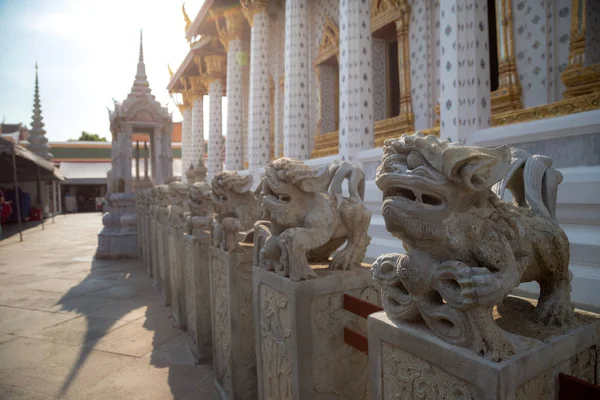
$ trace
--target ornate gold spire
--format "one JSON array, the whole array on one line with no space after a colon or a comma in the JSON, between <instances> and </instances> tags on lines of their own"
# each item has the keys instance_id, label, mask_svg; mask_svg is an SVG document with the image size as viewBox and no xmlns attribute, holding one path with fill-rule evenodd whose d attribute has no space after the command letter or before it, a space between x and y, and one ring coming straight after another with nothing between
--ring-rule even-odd
<instances>
[{"instance_id":1,"label":"ornate gold spire","mask_svg":"<svg viewBox=\"0 0 600 400\"><path fill-rule=\"evenodd\" d=\"M186 22L185 29L186 33L188 29L192 22L186 12L185 7L185 3L183 3L182 6L182 10L185 22Z\"/></svg>"},{"instance_id":2,"label":"ornate gold spire","mask_svg":"<svg viewBox=\"0 0 600 400\"><path fill-rule=\"evenodd\" d=\"M172 78L174 74L170 67L169 63L167 66L168 67L168 71L170 76L170 78Z\"/></svg>"}]
</instances>

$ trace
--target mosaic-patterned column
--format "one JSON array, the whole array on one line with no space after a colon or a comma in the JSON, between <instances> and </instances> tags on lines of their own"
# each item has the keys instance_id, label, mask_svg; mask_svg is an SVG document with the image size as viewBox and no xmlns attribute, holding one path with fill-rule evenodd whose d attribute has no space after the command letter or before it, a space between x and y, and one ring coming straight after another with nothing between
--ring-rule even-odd
<instances>
[{"instance_id":1,"label":"mosaic-patterned column","mask_svg":"<svg viewBox=\"0 0 600 400\"><path fill-rule=\"evenodd\" d=\"M223 148L222 125L222 83L218 78L209 83L209 131L208 154L207 179L209 182L215 174L223 170Z\"/></svg>"},{"instance_id":2,"label":"mosaic-patterned column","mask_svg":"<svg viewBox=\"0 0 600 400\"><path fill-rule=\"evenodd\" d=\"M356 155L361 149L372 148L374 144L373 116L372 69L371 16L371 2L354 0L341 0L339 10L340 40L340 70L339 79L340 99L339 152L342 160L357 162Z\"/></svg>"},{"instance_id":3,"label":"mosaic-patterned column","mask_svg":"<svg viewBox=\"0 0 600 400\"><path fill-rule=\"evenodd\" d=\"M183 183L187 183L187 179L185 173L189 168L191 161L191 145L192 123L192 110L190 106L184 105L186 106L180 106L180 111L183 117L182 126L182 174L181 179Z\"/></svg>"},{"instance_id":4,"label":"mosaic-patterned column","mask_svg":"<svg viewBox=\"0 0 600 400\"><path fill-rule=\"evenodd\" d=\"M441 131L440 136L444 139L448 138L453 141L465 142L468 135L474 131L490 126L491 113L490 108L490 90L489 55L487 17L487 5L476 0L449 0L440 2L441 42Z\"/></svg>"},{"instance_id":5,"label":"mosaic-patterned column","mask_svg":"<svg viewBox=\"0 0 600 400\"><path fill-rule=\"evenodd\" d=\"M285 5L285 68L286 72L284 106L284 156L299 159L307 159L309 155L309 89L308 85L309 79L309 57L308 50L309 46L308 33L308 0L286 0Z\"/></svg>"},{"instance_id":6,"label":"mosaic-patterned column","mask_svg":"<svg viewBox=\"0 0 600 400\"><path fill-rule=\"evenodd\" d=\"M412 105L411 82L411 76L409 31L410 13L411 8L407 5L400 18L395 21L398 50L398 63L399 79L400 101L399 109L401 118L406 121L407 126L412 130L414 129L414 117Z\"/></svg>"},{"instance_id":7,"label":"mosaic-patterned column","mask_svg":"<svg viewBox=\"0 0 600 400\"><path fill-rule=\"evenodd\" d=\"M438 36L432 39L432 32L431 16L433 7L435 2L427 1L423 2L413 1L409 30L410 42L410 64L411 72L410 76L411 86L412 107L414 114L414 130L421 130L433 127L435 122L435 115L434 111L437 99L434 95L434 75L435 65L433 60L435 56L434 41L438 40ZM436 5L439 7L439 0Z\"/></svg>"},{"instance_id":8,"label":"mosaic-patterned column","mask_svg":"<svg viewBox=\"0 0 600 400\"><path fill-rule=\"evenodd\" d=\"M227 65L227 124L226 153L225 166L226 170L237 171L243 169L243 145L242 141L243 123L242 66L238 59L243 52L241 39L236 38L228 42Z\"/></svg>"},{"instance_id":9,"label":"mosaic-patterned column","mask_svg":"<svg viewBox=\"0 0 600 400\"><path fill-rule=\"evenodd\" d=\"M216 18L216 25L220 40L227 52L227 91L227 132L225 154L225 169L235 171L243 169L243 143L244 117L243 112L244 108L243 85L243 68L247 61L243 46L242 39L246 30L244 16L237 6L223 11L222 18Z\"/></svg>"},{"instance_id":10,"label":"mosaic-patterned column","mask_svg":"<svg viewBox=\"0 0 600 400\"><path fill-rule=\"evenodd\" d=\"M269 159L270 108L269 77L268 70L269 56L268 47L269 43L268 32L269 19L266 2L255 2L246 6L246 14L251 26L250 73L249 96L248 123L249 140L248 144L249 162L248 169L254 171L266 165Z\"/></svg>"},{"instance_id":11,"label":"mosaic-patterned column","mask_svg":"<svg viewBox=\"0 0 600 400\"><path fill-rule=\"evenodd\" d=\"M155 185L159 185L165 183L165 180L161 169L164 158L160 157L164 150L163 146L162 133L157 126L154 130L152 141L152 168L152 175L153 181Z\"/></svg>"},{"instance_id":12,"label":"mosaic-patterned column","mask_svg":"<svg viewBox=\"0 0 600 400\"><path fill-rule=\"evenodd\" d=\"M196 167L199 159L203 159L204 147L204 123L203 108L204 104L203 99L203 94L198 94L193 101L192 113L191 142L190 163Z\"/></svg>"},{"instance_id":13,"label":"mosaic-patterned column","mask_svg":"<svg viewBox=\"0 0 600 400\"><path fill-rule=\"evenodd\" d=\"M119 149L120 158L121 174L120 178L124 179L125 187L125 192L128 193L133 191L132 168L132 158L133 148L132 143L133 129L133 125L127 124L124 127L121 133Z\"/></svg>"},{"instance_id":14,"label":"mosaic-patterned column","mask_svg":"<svg viewBox=\"0 0 600 400\"><path fill-rule=\"evenodd\" d=\"M280 83L280 77L275 75L275 88L274 97L275 117L274 115L275 122L274 153L274 159L276 159L284 156L282 151L283 147L283 143L284 139L282 130L283 124L283 108L284 104L283 93L282 94L283 89Z\"/></svg>"}]
</instances>

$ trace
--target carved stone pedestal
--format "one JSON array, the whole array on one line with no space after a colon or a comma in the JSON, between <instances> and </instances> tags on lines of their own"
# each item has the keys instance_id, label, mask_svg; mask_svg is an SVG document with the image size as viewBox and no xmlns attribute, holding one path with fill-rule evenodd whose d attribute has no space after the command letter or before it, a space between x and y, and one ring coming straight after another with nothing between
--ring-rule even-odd
<instances>
[{"instance_id":1,"label":"carved stone pedestal","mask_svg":"<svg viewBox=\"0 0 600 400\"><path fill-rule=\"evenodd\" d=\"M158 251L157 264L159 275L158 282L159 280L159 289L163 303L166 307L171 304L171 288L169 266L170 268L169 259L169 241L168 210L164 210L160 209L159 219L157 222L157 243Z\"/></svg>"},{"instance_id":2,"label":"carved stone pedestal","mask_svg":"<svg viewBox=\"0 0 600 400\"><path fill-rule=\"evenodd\" d=\"M374 303L378 303L378 293L372 286L373 280L368 267L345 271L331 271L323 267L317 268L313 267L319 278L295 282L254 266L253 274L255 321L257 336L257 362L260 399L296 399L337 398L362 400L368 398L368 356L344 343L343 328L347 327L366 334L366 321L343 309L343 294L347 293Z\"/></svg>"},{"instance_id":3,"label":"carved stone pedestal","mask_svg":"<svg viewBox=\"0 0 600 400\"><path fill-rule=\"evenodd\" d=\"M257 399L257 393L254 317L252 296L252 245L243 245L243 253L229 253L210 245L210 282L211 306L213 329L213 362L215 373L215 386L217 391L222 399Z\"/></svg>"},{"instance_id":4,"label":"carved stone pedestal","mask_svg":"<svg viewBox=\"0 0 600 400\"><path fill-rule=\"evenodd\" d=\"M152 262L152 236L154 233L152 229L153 220L148 209L144 216L144 231L143 252L144 260L147 271L149 277L153 278L154 274Z\"/></svg>"},{"instance_id":5,"label":"carved stone pedestal","mask_svg":"<svg viewBox=\"0 0 600 400\"><path fill-rule=\"evenodd\" d=\"M158 207L152 209L151 213L150 222L150 230L148 233L149 238L148 255L149 260L150 264L150 268L152 272L152 282L155 289L160 292L160 283L159 260L158 246L159 236Z\"/></svg>"},{"instance_id":6,"label":"carved stone pedestal","mask_svg":"<svg viewBox=\"0 0 600 400\"><path fill-rule=\"evenodd\" d=\"M103 219L104 227L98 232L98 245L95 256L99 259L138 258L139 255L138 244L135 207L135 193L113 193L106 197L111 207L109 212L104 214Z\"/></svg>"},{"instance_id":7,"label":"carved stone pedestal","mask_svg":"<svg viewBox=\"0 0 600 400\"><path fill-rule=\"evenodd\" d=\"M522 335L525 349L508 359L499 363L488 360L467 349L449 344L434 336L424 323L407 322L397 325L390 321L384 311L369 316L368 328L370 371L372 400L428 398L493 399L558 399L558 376L560 372L597 384L600 372L596 367L600 351L600 320L597 315L578 312L576 327L561 332L558 327L548 327L533 322L533 305L524 299L510 297L497 307L496 321L501 328L514 334Z\"/></svg>"},{"instance_id":8,"label":"carved stone pedestal","mask_svg":"<svg viewBox=\"0 0 600 400\"><path fill-rule=\"evenodd\" d=\"M209 244L210 240L209 232L205 232L201 237L184 234L185 258L183 273L186 299L187 331L191 351L198 360L212 357L212 330L210 300Z\"/></svg>"},{"instance_id":9,"label":"carved stone pedestal","mask_svg":"<svg viewBox=\"0 0 600 400\"><path fill-rule=\"evenodd\" d=\"M171 306L176 326L182 329L186 329L187 322L186 309L186 298L183 274L184 250L183 230L179 227L170 226L168 235L169 251L169 263Z\"/></svg>"}]
</instances>

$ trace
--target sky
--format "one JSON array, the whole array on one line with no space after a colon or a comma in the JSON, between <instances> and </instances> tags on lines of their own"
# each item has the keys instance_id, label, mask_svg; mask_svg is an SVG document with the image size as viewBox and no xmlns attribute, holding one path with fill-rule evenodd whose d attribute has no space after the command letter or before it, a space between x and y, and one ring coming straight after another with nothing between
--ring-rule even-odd
<instances>
[{"instance_id":1,"label":"sky","mask_svg":"<svg viewBox=\"0 0 600 400\"><path fill-rule=\"evenodd\" d=\"M160 103L169 107L175 121L181 121L182 117L166 90L169 79L167 64L175 71L189 50L184 31L185 24L181 8L182 2L166 0L0 0L0 115L0 119L7 123L23 123L31 128L36 60L39 66L39 79L41 103L47 138L51 141L64 141L78 138L83 130L110 139L108 107L113 108L113 98L123 102L132 87L138 61L140 29L143 29L144 56L146 71L152 92ZM187 0L185 6L188 14L193 21L204 0ZM208 118L204 118L204 136L208 136ZM208 97L204 98L205 116L208 115ZM226 102L222 109L226 115Z\"/></svg>"}]
</instances>

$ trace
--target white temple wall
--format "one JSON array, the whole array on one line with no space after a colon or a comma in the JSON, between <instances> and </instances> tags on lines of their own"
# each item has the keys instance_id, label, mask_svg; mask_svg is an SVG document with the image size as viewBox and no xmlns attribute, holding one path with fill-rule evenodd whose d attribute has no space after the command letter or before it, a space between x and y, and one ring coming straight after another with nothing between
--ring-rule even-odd
<instances>
[{"instance_id":1,"label":"white temple wall","mask_svg":"<svg viewBox=\"0 0 600 400\"><path fill-rule=\"evenodd\" d=\"M523 107L528 108L554 102L562 99L564 87L559 75L566 69L569 54L571 15L571 0L544 0L537 2L529 2L522 0L515 0L513 4L513 31L517 72L521 81Z\"/></svg>"},{"instance_id":2,"label":"white temple wall","mask_svg":"<svg viewBox=\"0 0 600 400\"><path fill-rule=\"evenodd\" d=\"M243 102L242 121L242 140L243 156L242 165L245 166L248 161L248 139L249 131L248 133L249 94L250 72L250 67L249 63L250 59L250 48L249 37L245 37L242 46L246 55L245 61L246 62L242 69Z\"/></svg>"},{"instance_id":3,"label":"white temple wall","mask_svg":"<svg viewBox=\"0 0 600 400\"><path fill-rule=\"evenodd\" d=\"M425 0L413 0L408 3L411 4L411 14L409 32L411 91L415 130L421 130L433 127L435 120L435 107L439 93L439 1ZM436 79L434 75L437 71L437 93L436 89Z\"/></svg>"},{"instance_id":4,"label":"white temple wall","mask_svg":"<svg viewBox=\"0 0 600 400\"><path fill-rule=\"evenodd\" d=\"M270 58L271 62L271 75L274 88L273 110L274 116L274 139L272 144L274 147L274 153L275 157L282 157L281 149L283 148L283 127L284 103L283 88L280 84L280 80L284 77L285 63L285 8L283 4L272 23L270 31L270 36L273 40Z\"/></svg>"},{"instance_id":5,"label":"white temple wall","mask_svg":"<svg viewBox=\"0 0 600 400\"><path fill-rule=\"evenodd\" d=\"M588 66L600 63L600 2L596 0L587 0L586 7L586 34L585 65Z\"/></svg>"}]
</instances>

